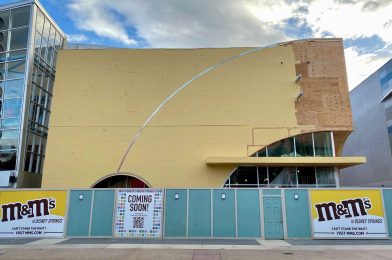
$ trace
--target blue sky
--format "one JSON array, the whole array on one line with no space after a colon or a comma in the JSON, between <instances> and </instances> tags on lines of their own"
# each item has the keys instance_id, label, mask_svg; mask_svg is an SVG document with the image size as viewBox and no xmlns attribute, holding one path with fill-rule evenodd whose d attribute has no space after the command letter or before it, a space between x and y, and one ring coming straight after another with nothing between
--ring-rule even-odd
<instances>
[{"instance_id":1,"label":"blue sky","mask_svg":"<svg viewBox=\"0 0 392 260\"><path fill-rule=\"evenodd\" d=\"M95 0L41 0L40 2L68 36L70 42L102 45L125 48L184 48L261 46L284 41L306 38L339 37L344 39L349 86L350 90L372 73L392 57L392 0L242 0ZM17 1L9 0L0 0L1 4Z\"/></svg>"}]
</instances>

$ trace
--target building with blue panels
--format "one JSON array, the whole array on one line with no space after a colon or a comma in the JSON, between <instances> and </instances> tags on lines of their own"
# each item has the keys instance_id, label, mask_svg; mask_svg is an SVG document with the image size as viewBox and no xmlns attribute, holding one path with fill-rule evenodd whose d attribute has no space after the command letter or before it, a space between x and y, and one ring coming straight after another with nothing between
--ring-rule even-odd
<instances>
[{"instance_id":1,"label":"building with blue panels","mask_svg":"<svg viewBox=\"0 0 392 260\"><path fill-rule=\"evenodd\" d=\"M65 36L55 23L48 15L44 9L37 1L29 0L7 5L0 6L0 187L39 187L42 179L43 163L45 159L46 142L47 138L53 87L56 73L56 65L58 52L65 45Z\"/></svg>"},{"instance_id":2,"label":"building with blue panels","mask_svg":"<svg viewBox=\"0 0 392 260\"><path fill-rule=\"evenodd\" d=\"M367 157L367 163L342 170L341 179L341 184L345 186L392 186L392 59L371 75L350 92L354 127L355 131L351 134L344 145L343 155L362 155Z\"/></svg>"}]
</instances>

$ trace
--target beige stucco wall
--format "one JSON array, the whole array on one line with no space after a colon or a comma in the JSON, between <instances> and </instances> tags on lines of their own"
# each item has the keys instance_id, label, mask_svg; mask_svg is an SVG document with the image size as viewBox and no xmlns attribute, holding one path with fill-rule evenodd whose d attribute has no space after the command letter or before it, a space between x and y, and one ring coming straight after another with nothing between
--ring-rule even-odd
<instances>
[{"instance_id":1,"label":"beige stucco wall","mask_svg":"<svg viewBox=\"0 0 392 260\"><path fill-rule=\"evenodd\" d=\"M192 83L169 102L152 121L142 134L130 152L121 170L140 176L146 180L154 187L221 187L234 167L230 166L211 167L206 165L205 159L210 156L247 156L258 148L288 136L317 129L313 124L299 124L296 113L296 103L300 85L295 83L297 61L291 44L255 52L232 61L209 73ZM221 60L248 50L244 48L223 49L159 50L68 50L60 52L52 108L42 186L46 188L69 187L89 187L100 178L116 171L122 157L132 137L153 110L170 94L181 85L209 66Z\"/></svg>"}]
</instances>

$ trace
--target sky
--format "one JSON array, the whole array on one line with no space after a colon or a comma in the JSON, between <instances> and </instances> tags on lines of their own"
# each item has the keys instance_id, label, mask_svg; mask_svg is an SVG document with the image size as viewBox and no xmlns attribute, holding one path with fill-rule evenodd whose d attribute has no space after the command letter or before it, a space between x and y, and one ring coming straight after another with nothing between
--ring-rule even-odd
<instances>
[{"instance_id":1,"label":"sky","mask_svg":"<svg viewBox=\"0 0 392 260\"><path fill-rule=\"evenodd\" d=\"M392 0L243 0L40 0L41 3L66 34L70 43L83 43L125 48L192 48L215 47L258 47L280 42L306 38L315 38L334 37L343 38L349 86L352 89L392 58ZM11 0L0 0L0 4L17 1Z\"/></svg>"}]
</instances>

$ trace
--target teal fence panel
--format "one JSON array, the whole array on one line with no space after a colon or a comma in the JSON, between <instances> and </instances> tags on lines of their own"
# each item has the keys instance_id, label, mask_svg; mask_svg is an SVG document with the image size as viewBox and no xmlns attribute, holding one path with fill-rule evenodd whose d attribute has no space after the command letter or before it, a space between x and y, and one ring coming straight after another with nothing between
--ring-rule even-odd
<instances>
[{"instance_id":1,"label":"teal fence panel","mask_svg":"<svg viewBox=\"0 0 392 260\"><path fill-rule=\"evenodd\" d=\"M214 189L213 192L213 237L236 237L235 216L235 191L228 189Z\"/></svg>"},{"instance_id":2,"label":"teal fence panel","mask_svg":"<svg viewBox=\"0 0 392 260\"><path fill-rule=\"evenodd\" d=\"M188 220L189 218L188 225L188 237L210 237L211 235L211 189L196 189L194 190L189 190L189 211Z\"/></svg>"},{"instance_id":3,"label":"teal fence panel","mask_svg":"<svg viewBox=\"0 0 392 260\"><path fill-rule=\"evenodd\" d=\"M92 218L91 229L90 236L112 236L113 223L113 219L114 203L115 190L94 190L93 203L93 209Z\"/></svg>"},{"instance_id":4,"label":"teal fence panel","mask_svg":"<svg viewBox=\"0 0 392 260\"><path fill-rule=\"evenodd\" d=\"M70 193L69 207L67 221L67 236L88 236L89 234L90 218L92 198L92 190L71 190Z\"/></svg>"},{"instance_id":5,"label":"teal fence panel","mask_svg":"<svg viewBox=\"0 0 392 260\"><path fill-rule=\"evenodd\" d=\"M237 221L238 237L254 237L261 238L260 217L260 205L259 192L258 190L244 189L237 189Z\"/></svg>"},{"instance_id":6,"label":"teal fence panel","mask_svg":"<svg viewBox=\"0 0 392 260\"><path fill-rule=\"evenodd\" d=\"M165 206L165 210L164 208L165 216L165 221L164 236L169 237L186 237L187 219L187 189L166 189Z\"/></svg>"},{"instance_id":7,"label":"teal fence panel","mask_svg":"<svg viewBox=\"0 0 392 260\"><path fill-rule=\"evenodd\" d=\"M388 226L388 231L390 238L392 235L392 189L384 189L382 190L383 196L383 200L385 212L387 222Z\"/></svg>"},{"instance_id":8,"label":"teal fence panel","mask_svg":"<svg viewBox=\"0 0 392 260\"><path fill-rule=\"evenodd\" d=\"M286 220L287 230L287 238L311 238L311 221L309 213L308 192L306 189L284 189L285 197Z\"/></svg>"}]
</instances>

